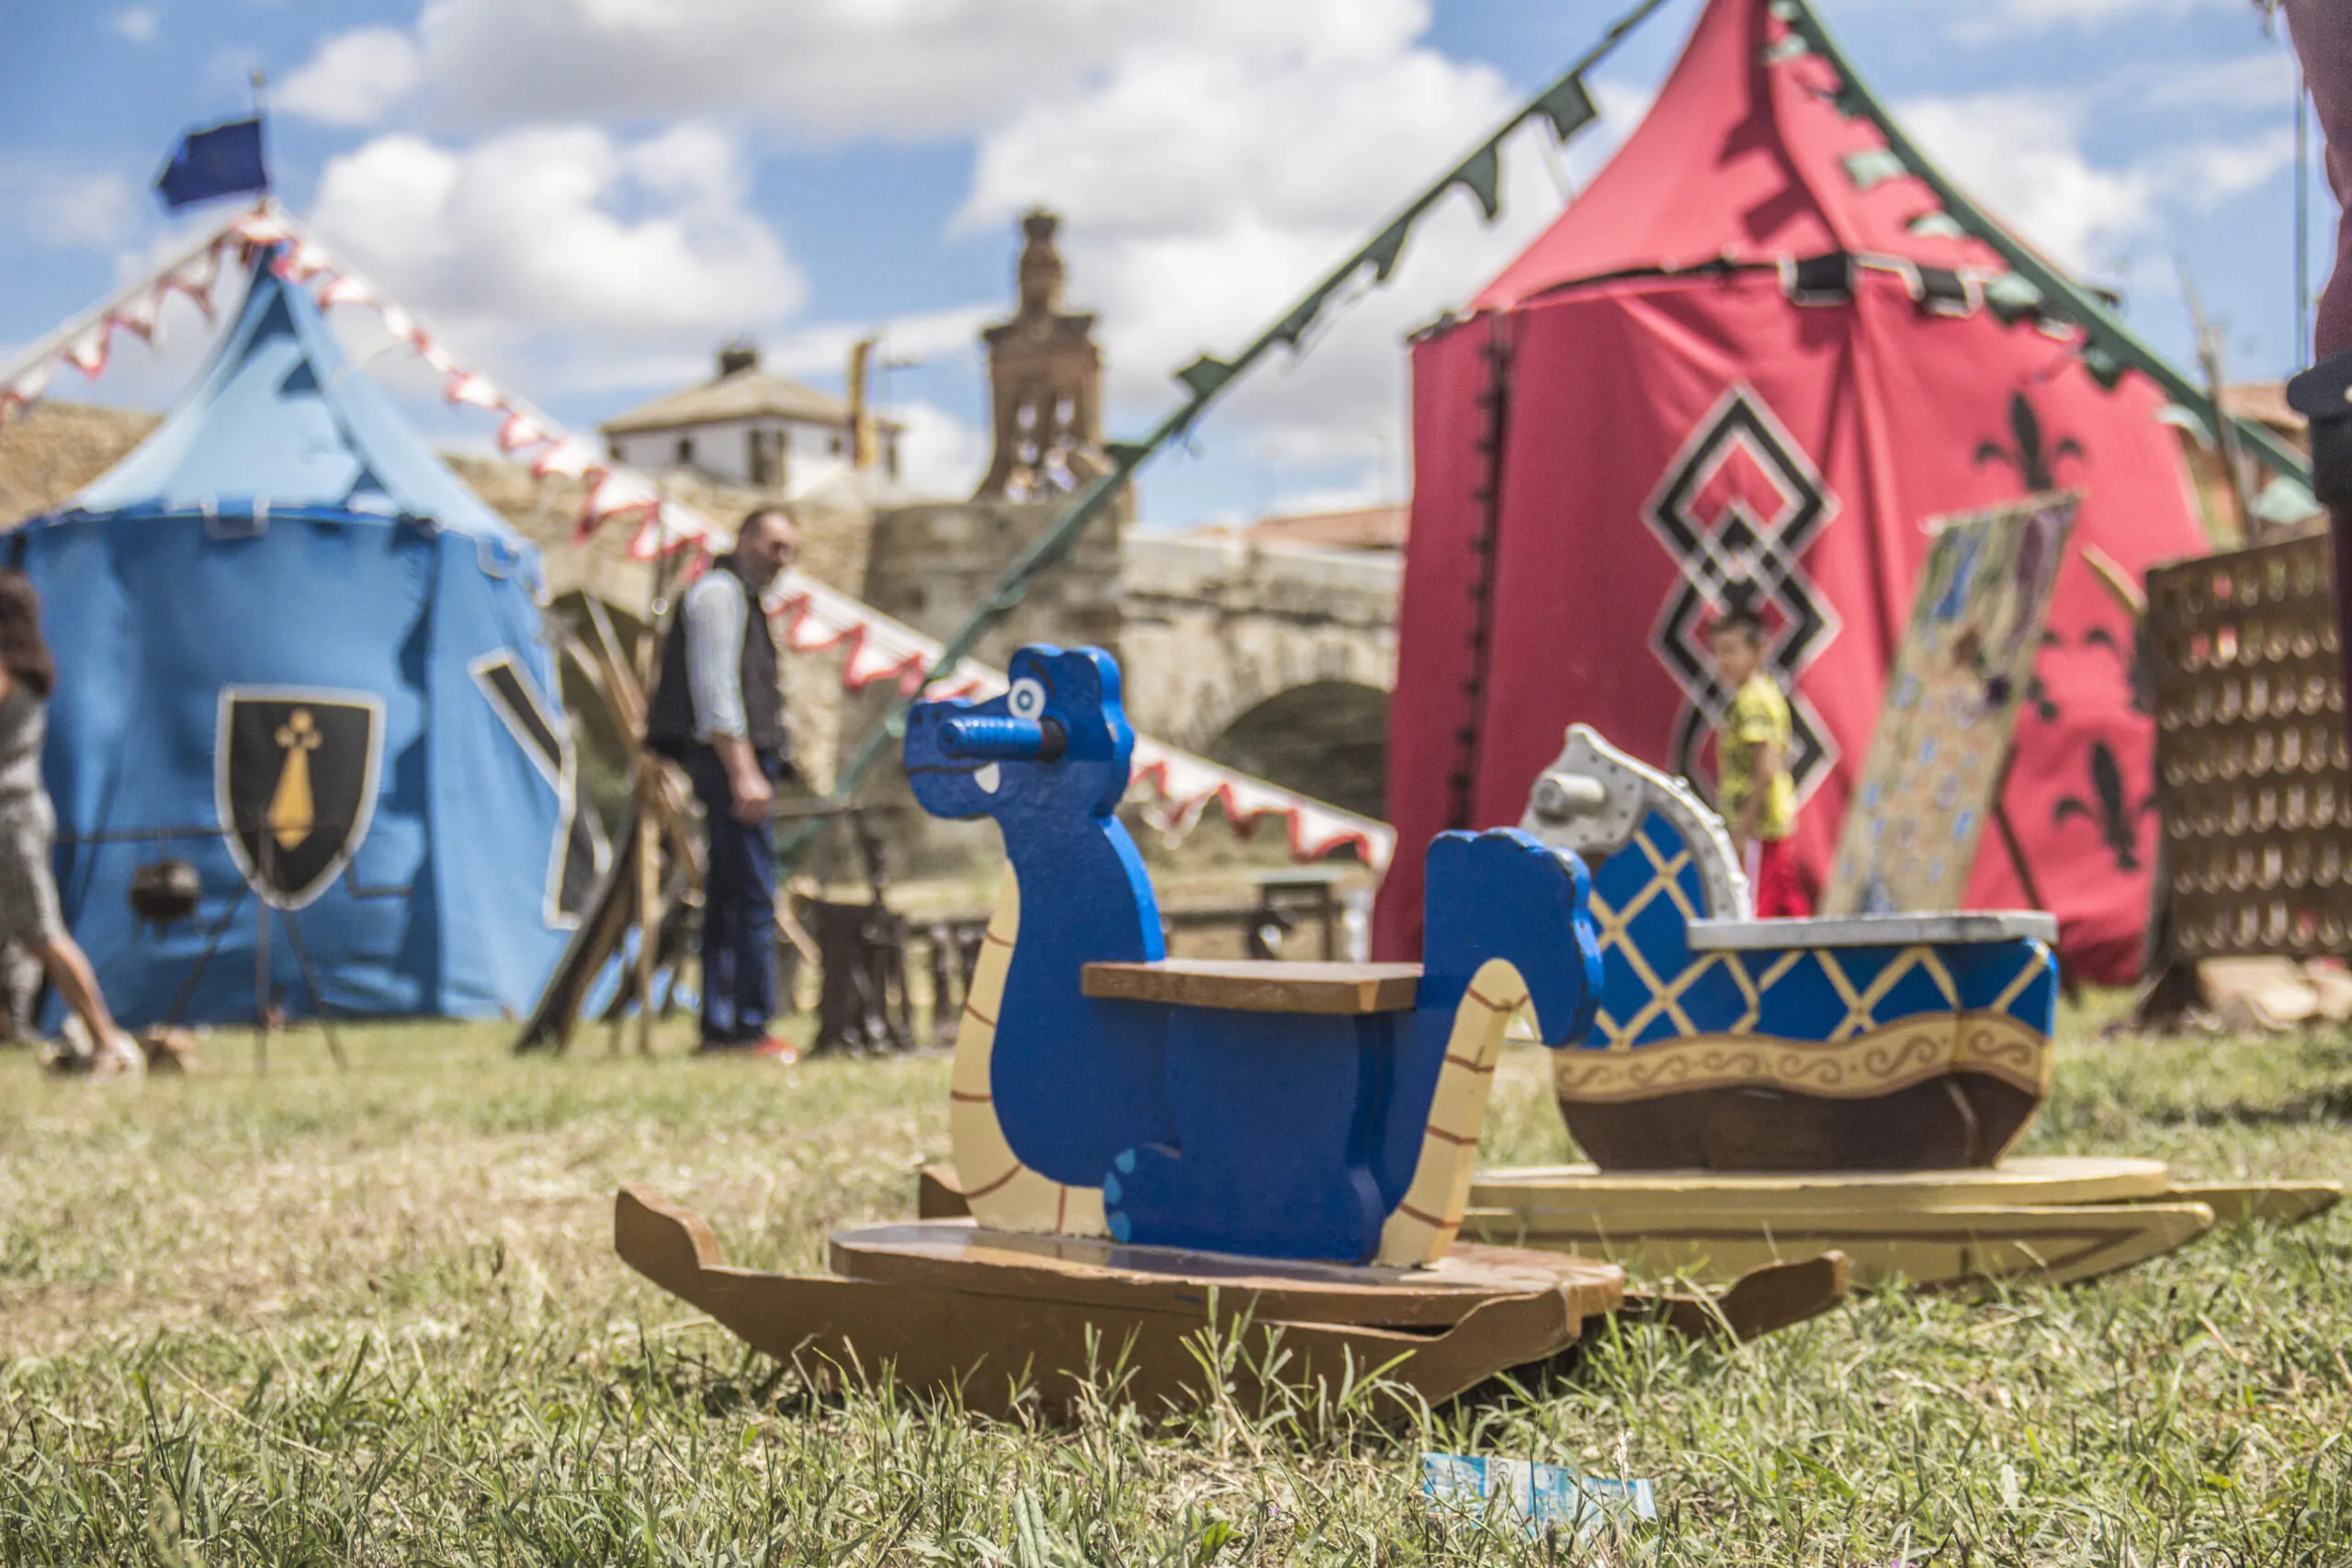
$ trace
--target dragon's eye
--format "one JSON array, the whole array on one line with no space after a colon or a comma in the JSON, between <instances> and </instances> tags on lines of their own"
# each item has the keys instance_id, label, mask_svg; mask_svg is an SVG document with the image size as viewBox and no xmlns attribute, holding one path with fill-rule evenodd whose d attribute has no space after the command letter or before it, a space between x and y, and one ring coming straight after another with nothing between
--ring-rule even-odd
<instances>
[{"instance_id":1,"label":"dragon's eye","mask_svg":"<svg viewBox=\"0 0 2352 1568\"><path fill-rule=\"evenodd\" d=\"M1042 683L1035 679L1025 678L1013 682L1008 699L1010 712L1014 717L1034 720L1043 716L1046 704L1046 693Z\"/></svg>"}]
</instances>

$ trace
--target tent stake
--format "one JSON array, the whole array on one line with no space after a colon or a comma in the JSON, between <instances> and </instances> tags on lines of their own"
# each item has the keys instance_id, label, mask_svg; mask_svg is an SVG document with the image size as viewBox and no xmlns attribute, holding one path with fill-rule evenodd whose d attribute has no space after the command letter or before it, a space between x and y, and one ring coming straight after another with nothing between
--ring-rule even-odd
<instances>
[{"instance_id":1,"label":"tent stake","mask_svg":"<svg viewBox=\"0 0 2352 1568\"><path fill-rule=\"evenodd\" d=\"M266 1075L269 1035L271 1031L270 943L270 906L266 897L256 899L255 978L256 1076ZM266 831L258 838L262 848L263 881L267 884L271 877L271 836Z\"/></svg>"},{"instance_id":2,"label":"tent stake","mask_svg":"<svg viewBox=\"0 0 2352 1568\"><path fill-rule=\"evenodd\" d=\"M639 1014L638 1052L650 1058L654 1053L654 986L659 931L660 856L658 822L660 758L640 739L637 785L639 794L638 827L635 849L639 940L635 966ZM639 688L650 695L655 690L660 662L660 645L656 631L673 583L671 556L657 557L652 607L655 612L639 646ZM673 617L682 613L682 606L670 606Z\"/></svg>"},{"instance_id":3,"label":"tent stake","mask_svg":"<svg viewBox=\"0 0 2352 1568\"><path fill-rule=\"evenodd\" d=\"M348 1071L348 1066L306 944L301 937L294 910L288 908L283 914L289 944L295 954L330 1054L338 1071Z\"/></svg>"}]
</instances>

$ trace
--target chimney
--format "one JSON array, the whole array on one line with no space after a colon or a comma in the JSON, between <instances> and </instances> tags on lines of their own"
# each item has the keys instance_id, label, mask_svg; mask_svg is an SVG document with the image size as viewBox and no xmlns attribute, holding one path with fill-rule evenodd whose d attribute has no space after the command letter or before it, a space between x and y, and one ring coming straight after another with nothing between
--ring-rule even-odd
<instances>
[{"instance_id":1,"label":"chimney","mask_svg":"<svg viewBox=\"0 0 2352 1568\"><path fill-rule=\"evenodd\" d=\"M718 353L718 376L722 378L742 371L758 369L760 362L759 351L754 342L747 337L739 337L725 344Z\"/></svg>"}]
</instances>

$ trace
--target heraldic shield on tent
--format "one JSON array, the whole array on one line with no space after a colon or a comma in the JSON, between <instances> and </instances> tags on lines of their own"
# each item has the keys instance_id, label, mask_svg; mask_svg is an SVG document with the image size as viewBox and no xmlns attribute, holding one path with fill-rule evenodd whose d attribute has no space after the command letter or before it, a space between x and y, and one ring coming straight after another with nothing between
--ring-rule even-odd
<instances>
[{"instance_id":1,"label":"heraldic shield on tent","mask_svg":"<svg viewBox=\"0 0 2352 1568\"><path fill-rule=\"evenodd\" d=\"M220 824L242 873L257 896L276 908L299 908L313 901L343 871L366 836L375 806L382 730L381 704L365 693L284 688L227 688L220 692L216 761L216 799Z\"/></svg>"},{"instance_id":2,"label":"heraldic shield on tent","mask_svg":"<svg viewBox=\"0 0 2352 1568\"><path fill-rule=\"evenodd\" d=\"M342 349L311 296L275 270L280 249L252 245L247 296L192 389L140 446L67 504L19 530L9 547L40 590L59 672L44 770L59 815L58 876L66 918L124 1021L251 1022L261 988L288 1014L499 1016L529 1009L606 856L575 797L573 751L542 623L538 551L456 479ZM127 896L141 867L167 856L191 864L202 887L195 916L158 930L141 925Z\"/></svg>"}]
</instances>

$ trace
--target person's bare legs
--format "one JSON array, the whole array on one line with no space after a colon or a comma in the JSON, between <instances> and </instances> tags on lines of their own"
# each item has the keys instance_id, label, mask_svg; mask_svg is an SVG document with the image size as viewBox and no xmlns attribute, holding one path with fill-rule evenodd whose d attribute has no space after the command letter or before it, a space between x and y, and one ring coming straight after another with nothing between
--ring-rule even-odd
<instances>
[{"instance_id":1,"label":"person's bare legs","mask_svg":"<svg viewBox=\"0 0 2352 1568\"><path fill-rule=\"evenodd\" d=\"M126 1036L113 1019L85 954L70 935L62 934L29 944L29 951L40 960L66 1006L81 1020L90 1035L95 1063L102 1066L118 1054Z\"/></svg>"}]
</instances>

